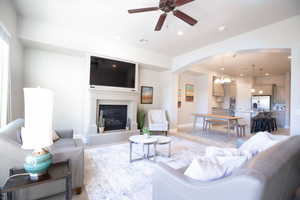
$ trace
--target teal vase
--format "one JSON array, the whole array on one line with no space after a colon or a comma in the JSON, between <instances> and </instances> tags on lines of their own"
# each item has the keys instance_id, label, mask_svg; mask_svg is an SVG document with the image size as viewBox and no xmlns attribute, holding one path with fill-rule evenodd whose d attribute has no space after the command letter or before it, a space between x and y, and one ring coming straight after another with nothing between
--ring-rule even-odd
<instances>
[{"instance_id":1,"label":"teal vase","mask_svg":"<svg viewBox=\"0 0 300 200\"><path fill-rule=\"evenodd\" d=\"M52 156L49 152L41 155L34 155L32 154L26 157L25 161L24 166L25 171L30 174L31 179L36 180L41 176L47 174L47 172L49 168L52 163Z\"/></svg>"}]
</instances>

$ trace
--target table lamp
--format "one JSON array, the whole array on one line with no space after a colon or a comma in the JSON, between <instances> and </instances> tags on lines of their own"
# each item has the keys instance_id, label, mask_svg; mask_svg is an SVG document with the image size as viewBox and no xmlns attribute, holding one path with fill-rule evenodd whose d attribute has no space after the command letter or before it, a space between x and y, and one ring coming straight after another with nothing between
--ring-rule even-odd
<instances>
[{"instance_id":1,"label":"table lamp","mask_svg":"<svg viewBox=\"0 0 300 200\"><path fill-rule=\"evenodd\" d=\"M22 137L22 149L28 149L33 150L32 154L28 155L25 159L24 168L27 173L29 173L31 180L38 180L41 176L46 175L49 168L52 162L52 155L44 148L51 146L53 143L53 106L54 96L53 92L47 89L37 88L24 88L25 112L25 125L22 129L21 133Z\"/></svg>"}]
</instances>

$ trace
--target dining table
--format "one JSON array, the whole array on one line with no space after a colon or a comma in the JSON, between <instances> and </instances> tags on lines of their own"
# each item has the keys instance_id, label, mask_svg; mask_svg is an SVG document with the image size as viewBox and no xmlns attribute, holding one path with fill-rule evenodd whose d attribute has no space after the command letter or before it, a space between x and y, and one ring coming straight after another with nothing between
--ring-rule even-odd
<instances>
[{"instance_id":1,"label":"dining table","mask_svg":"<svg viewBox=\"0 0 300 200\"><path fill-rule=\"evenodd\" d=\"M203 119L202 124L203 122L203 130L205 130L205 121L208 119L218 120L222 121L226 121L227 123L227 132L229 135L230 131L230 124L233 123L238 124L238 120L241 119L242 119L242 117L234 116L222 115L206 113L208 114L194 113L192 114L194 118L193 125L193 131L195 131L196 130L197 120L202 118Z\"/></svg>"}]
</instances>

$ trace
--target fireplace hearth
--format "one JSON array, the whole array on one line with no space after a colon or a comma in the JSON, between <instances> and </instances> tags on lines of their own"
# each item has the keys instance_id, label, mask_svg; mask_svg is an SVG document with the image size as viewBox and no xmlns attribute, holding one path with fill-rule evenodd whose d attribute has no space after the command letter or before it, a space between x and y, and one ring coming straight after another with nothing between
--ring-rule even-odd
<instances>
[{"instance_id":1,"label":"fireplace hearth","mask_svg":"<svg viewBox=\"0 0 300 200\"><path fill-rule=\"evenodd\" d=\"M100 104L98 109L98 120L101 110L103 113L103 117L105 120L104 131L109 131L126 129L127 121L127 112L128 106L126 105L108 105Z\"/></svg>"}]
</instances>

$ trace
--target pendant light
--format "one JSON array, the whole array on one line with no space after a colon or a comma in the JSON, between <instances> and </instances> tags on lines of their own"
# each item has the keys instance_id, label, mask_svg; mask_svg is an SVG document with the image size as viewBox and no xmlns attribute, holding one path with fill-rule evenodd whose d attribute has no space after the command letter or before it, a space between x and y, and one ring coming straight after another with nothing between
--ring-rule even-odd
<instances>
[{"instance_id":1,"label":"pendant light","mask_svg":"<svg viewBox=\"0 0 300 200\"><path fill-rule=\"evenodd\" d=\"M224 72L222 72L221 76L216 78L215 81L216 84L221 84L230 83L233 81L229 78L224 76L225 75ZM222 58L222 65L221 70L224 71L225 67L224 62L224 55Z\"/></svg>"},{"instance_id":2,"label":"pendant light","mask_svg":"<svg viewBox=\"0 0 300 200\"><path fill-rule=\"evenodd\" d=\"M263 68L260 68L260 75L263 76ZM259 90L259 94L263 95L262 94L265 92L263 90Z\"/></svg>"},{"instance_id":3,"label":"pendant light","mask_svg":"<svg viewBox=\"0 0 300 200\"><path fill-rule=\"evenodd\" d=\"M252 68L252 76L254 79L255 75L255 66L253 63ZM256 91L254 87L251 88L251 93L255 93Z\"/></svg>"}]
</instances>

